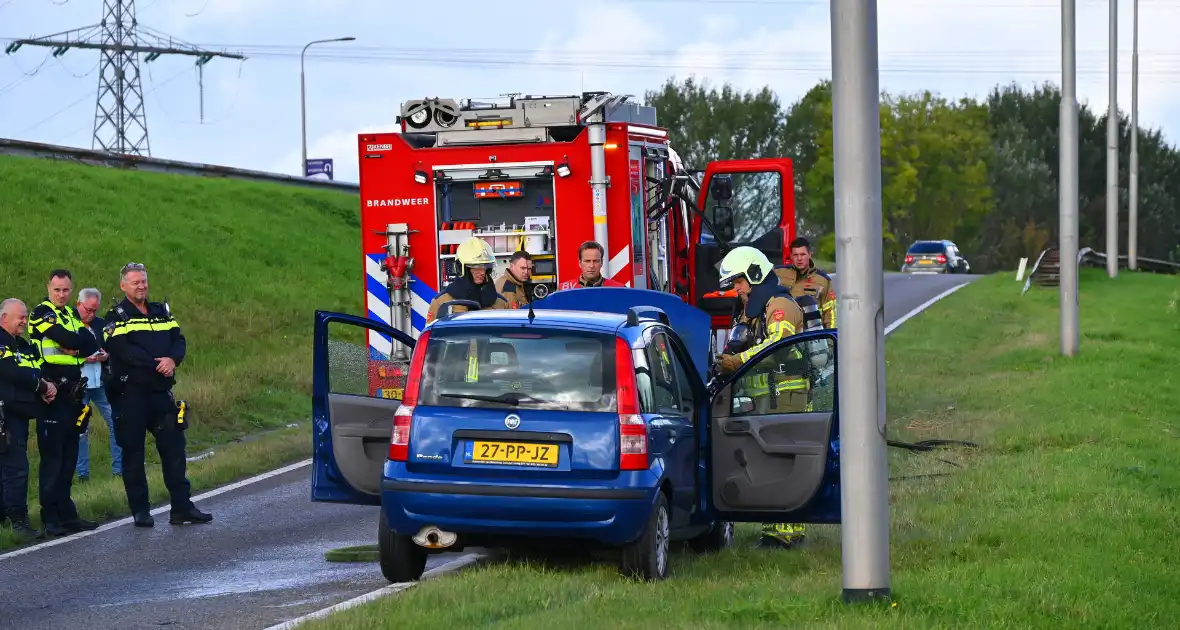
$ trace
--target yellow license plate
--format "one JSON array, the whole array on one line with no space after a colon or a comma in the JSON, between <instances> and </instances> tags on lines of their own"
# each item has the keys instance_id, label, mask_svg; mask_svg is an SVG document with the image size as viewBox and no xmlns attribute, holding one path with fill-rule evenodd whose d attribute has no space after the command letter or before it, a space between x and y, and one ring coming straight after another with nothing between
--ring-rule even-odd
<instances>
[{"instance_id":1,"label":"yellow license plate","mask_svg":"<svg viewBox=\"0 0 1180 630\"><path fill-rule=\"evenodd\" d=\"M932 261L928 259L923 259L918 261L918 264L923 265L928 265L932 264Z\"/></svg>"},{"instance_id":2,"label":"yellow license plate","mask_svg":"<svg viewBox=\"0 0 1180 630\"><path fill-rule=\"evenodd\" d=\"M471 441L466 458L467 462L486 464L501 464L543 467L556 467L558 464L559 446L555 444L547 444L477 441Z\"/></svg>"}]
</instances>

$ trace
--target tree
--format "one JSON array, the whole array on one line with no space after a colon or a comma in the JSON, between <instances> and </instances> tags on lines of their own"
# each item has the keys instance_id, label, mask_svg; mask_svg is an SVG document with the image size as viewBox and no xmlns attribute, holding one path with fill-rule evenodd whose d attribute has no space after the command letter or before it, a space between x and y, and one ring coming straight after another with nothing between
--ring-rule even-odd
<instances>
[{"instance_id":1,"label":"tree","mask_svg":"<svg viewBox=\"0 0 1180 630\"><path fill-rule=\"evenodd\" d=\"M656 108L659 125L668 129L671 143L689 168L704 168L709 161L766 157L780 157L782 153L782 128L784 112L775 93L767 86L756 92L740 92L727 83L719 90L691 77L679 84L673 76L660 89L645 93L645 103Z\"/></svg>"}]
</instances>

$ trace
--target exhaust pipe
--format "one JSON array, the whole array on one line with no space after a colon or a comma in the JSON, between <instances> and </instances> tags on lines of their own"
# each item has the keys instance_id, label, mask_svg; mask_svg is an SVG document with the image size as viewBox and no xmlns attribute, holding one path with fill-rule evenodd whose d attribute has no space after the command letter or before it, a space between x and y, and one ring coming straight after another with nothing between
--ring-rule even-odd
<instances>
[{"instance_id":1,"label":"exhaust pipe","mask_svg":"<svg viewBox=\"0 0 1180 630\"><path fill-rule=\"evenodd\" d=\"M412 538L416 545L430 549L442 549L454 545L458 537L456 533L444 531L432 525L424 527Z\"/></svg>"}]
</instances>

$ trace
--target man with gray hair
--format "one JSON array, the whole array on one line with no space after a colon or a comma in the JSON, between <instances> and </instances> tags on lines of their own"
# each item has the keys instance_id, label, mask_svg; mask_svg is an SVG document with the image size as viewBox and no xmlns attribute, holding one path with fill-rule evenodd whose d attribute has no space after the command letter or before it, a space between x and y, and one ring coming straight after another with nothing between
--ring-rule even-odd
<instances>
[{"instance_id":1,"label":"man with gray hair","mask_svg":"<svg viewBox=\"0 0 1180 630\"><path fill-rule=\"evenodd\" d=\"M28 309L20 299L10 298L0 303L0 410L0 524L7 522L18 537L26 539L37 537L37 533L29 525L28 512L29 462L27 452L30 421L45 414L45 406L56 398L56 386L41 376L42 357L38 348L23 336L27 329Z\"/></svg>"},{"instance_id":2,"label":"man with gray hair","mask_svg":"<svg viewBox=\"0 0 1180 630\"><path fill-rule=\"evenodd\" d=\"M108 355L104 347L103 330L107 322L96 314L101 305L102 295L98 288L88 287L79 292L76 306L83 324L83 333L88 333L95 337L99 350L85 359L81 373L88 379L83 404L92 405L102 416L108 428L112 473L116 477L122 476L122 449L116 444L113 411L104 387L109 370ZM88 429L79 436L79 451L77 460L76 473L78 481L84 482L89 479L89 459Z\"/></svg>"}]
</instances>

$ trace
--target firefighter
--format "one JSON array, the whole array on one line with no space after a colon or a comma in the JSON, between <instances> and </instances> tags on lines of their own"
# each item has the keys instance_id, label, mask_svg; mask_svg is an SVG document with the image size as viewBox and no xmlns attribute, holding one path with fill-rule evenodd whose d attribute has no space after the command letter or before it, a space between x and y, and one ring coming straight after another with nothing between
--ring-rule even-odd
<instances>
[{"instance_id":1,"label":"firefighter","mask_svg":"<svg viewBox=\"0 0 1180 630\"><path fill-rule=\"evenodd\" d=\"M210 523L214 517L196 508L191 499L191 486L186 477L186 404L174 398L175 373L187 355L187 341L167 302L148 302L148 274L144 265L132 262L124 266L120 272L120 288L126 297L107 313L104 333L111 367L109 392L116 417L114 424L117 444L123 449L123 484L135 527L153 527L145 462L146 434L151 433L155 440L164 482L170 496L169 524Z\"/></svg>"},{"instance_id":2,"label":"firefighter","mask_svg":"<svg viewBox=\"0 0 1180 630\"><path fill-rule=\"evenodd\" d=\"M594 241L586 241L580 245L578 251L581 274L576 281L565 281L558 289L597 287L621 287L626 286L618 282L604 277L601 272L605 256L605 251L601 244Z\"/></svg>"},{"instance_id":3,"label":"firefighter","mask_svg":"<svg viewBox=\"0 0 1180 630\"><path fill-rule=\"evenodd\" d=\"M31 311L28 323L29 336L43 357L42 376L55 384L58 393L37 422L38 451L40 455L39 476L39 498L45 535L59 536L96 529L99 524L80 518L71 496L71 487L78 457L79 437L88 427L90 407L82 403L87 383L80 372L86 358L99 349L94 336L81 331L84 325L70 300L73 285L71 273L63 268L51 272L47 285L47 298Z\"/></svg>"},{"instance_id":4,"label":"firefighter","mask_svg":"<svg viewBox=\"0 0 1180 630\"><path fill-rule=\"evenodd\" d=\"M9 298L0 303L0 522L7 521L16 535L25 541L37 537L38 533L29 526L27 498L29 469L27 450L29 429L32 419L41 415L56 394L56 386L41 376L42 359L36 346L23 337L27 327L28 313L26 305L17 298Z\"/></svg>"},{"instance_id":5,"label":"firefighter","mask_svg":"<svg viewBox=\"0 0 1180 630\"><path fill-rule=\"evenodd\" d=\"M824 328L831 329L836 327L837 304L830 276L815 266L812 260L813 251L807 238L800 237L793 240L790 244L791 265L776 266L775 272L781 284L789 289L794 297L798 297L805 294L813 297L819 306Z\"/></svg>"},{"instance_id":6,"label":"firefighter","mask_svg":"<svg viewBox=\"0 0 1180 630\"><path fill-rule=\"evenodd\" d=\"M520 250L512 254L505 273L495 280L494 286L496 290L508 303L508 307L513 309L522 307L532 301L525 288L526 283L530 280L531 274L532 256L528 251Z\"/></svg>"},{"instance_id":7,"label":"firefighter","mask_svg":"<svg viewBox=\"0 0 1180 630\"><path fill-rule=\"evenodd\" d=\"M775 281L774 266L762 252L752 247L742 246L731 250L721 261L719 283L721 290L733 288L738 295L742 307L735 314L729 342L724 353L718 357L718 371L722 374L732 373L760 351L778 341L803 331L804 313L785 287ZM801 412L808 408L809 382L801 373L778 374L755 369L757 373L744 375L737 384L755 401L756 413L765 414L774 410L781 413ZM803 540L806 532L801 524L764 523L761 542L765 546L792 548ZM801 354L788 359L801 359ZM799 354L793 348L792 355Z\"/></svg>"},{"instance_id":8,"label":"firefighter","mask_svg":"<svg viewBox=\"0 0 1180 630\"><path fill-rule=\"evenodd\" d=\"M469 300L477 302L485 309L509 309L509 302L498 292L489 272L495 264L494 254L489 244L479 237L472 237L458 246L456 257L462 266L462 275L450 283L444 291L439 293L430 303L426 319L428 323L435 319L441 306L451 300ZM452 305L451 313L465 312L469 309L463 305Z\"/></svg>"}]
</instances>

